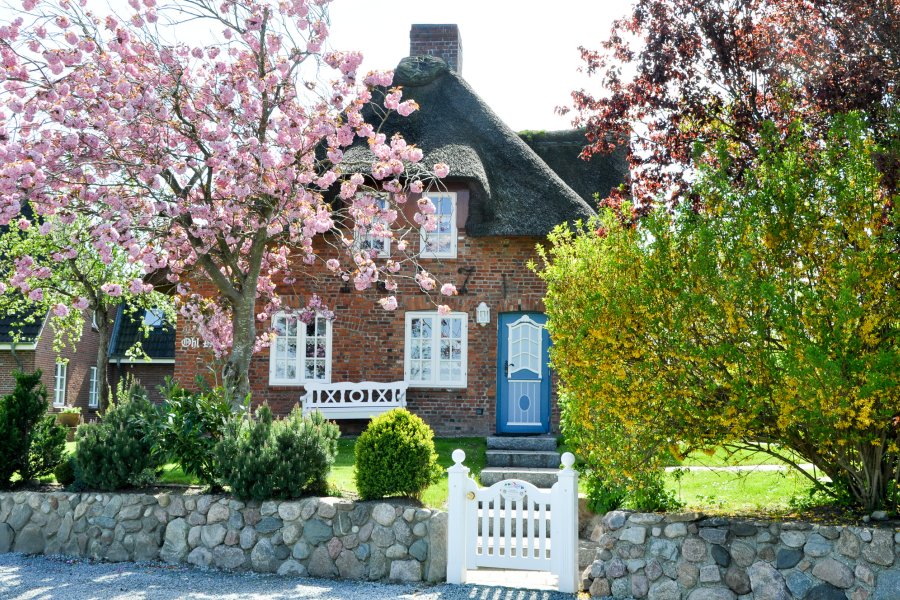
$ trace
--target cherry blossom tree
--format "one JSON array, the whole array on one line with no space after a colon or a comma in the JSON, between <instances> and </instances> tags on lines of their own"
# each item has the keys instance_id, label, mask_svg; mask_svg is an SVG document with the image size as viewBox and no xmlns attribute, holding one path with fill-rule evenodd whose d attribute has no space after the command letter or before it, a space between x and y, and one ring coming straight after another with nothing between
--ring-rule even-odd
<instances>
[{"instance_id":1,"label":"cherry blossom tree","mask_svg":"<svg viewBox=\"0 0 900 600\"><path fill-rule=\"evenodd\" d=\"M36 220L66 227L84 218L91 245L103 263L112 264L119 252L146 274L163 275L177 293L180 318L193 324L224 362L223 381L238 402L249 392L248 370L251 355L270 341L269 315L282 307L277 285L290 285L324 270L364 290L381 281L390 294L401 277L414 277L424 291L439 289L433 277L415 268L416 258L405 242L402 205L410 192L428 192L447 172L445 165L421 165L422 150L398 137L389 138L363 116L362 107L375 102L382 117L395 111L406 117L418 108L391 85L392 72L359 73L360 53L328 50L327 0L186 0L158 6L154 0L128 0L133 12L128 18L94 15L83 0L23 0L21 15L0 29L0 75L3 113L0 146L0 226L17 220L26 201L34 210ZM360 234L398 240L396 253L386 261L354 241ZM342 151L359 139L366 140L375 159L369 165L345 165ZM428 230L435 229L434 205L425 197L418 201L414 221ZM295 318L306 319L326 309L314 295ZM14 277L33 278L33 265L21 259ZM381 306L395 309L396 298L388 295ZM78 254L83 249L75 244L63 251ZM374 192L390 192L386 203ZM455 294L453 286L443 286L442 293Z\"/></svg>"}]
</instances>

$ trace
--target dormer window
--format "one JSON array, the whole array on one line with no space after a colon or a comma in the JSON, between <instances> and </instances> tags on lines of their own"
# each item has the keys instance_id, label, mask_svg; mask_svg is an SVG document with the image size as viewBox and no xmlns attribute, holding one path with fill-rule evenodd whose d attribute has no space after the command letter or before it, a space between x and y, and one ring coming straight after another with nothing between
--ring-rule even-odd
<instances>
[{"instance_id":1,"label":"dormer window","mask_svg":"<svg viewBox=\"0 0 900 600\"><path fill-rule=\"evenodd\" d=\"M390 256L390 238L378 235L377 230L388 231L389 225L378 215L373 215L365 233L356 233L354 237L356 248L363 250L375 250L377 258L386 258ZM373 197L374 205L380 211L384 211L388 209L389 205L387 194L382 193L374 194L357 194L357 200L365 196Z\"/></svg>"},{"instance_id":2,"label":"dormer window","mask_svg":"<svg viewBox=\"0 0 900 600\"><path fill-rule=\"evenodd\" d=\"M426 195L434 203L437 226L434 231L426 231L424 227L420 227L420 250L422 258L457 258L457 196L455 192L437 192Z\"/></svg>"},{"instance_id":3,"label":"dormer window","mask_svg":"<svg viewBox=\"0 0 900 600\"><path fill-rule=\"evenodd\" d=\"M163 327L165 322L165 312L161 309L145 309L143 320L143 325L148 328L154 329Z\"/></svg>"}]
</instances>

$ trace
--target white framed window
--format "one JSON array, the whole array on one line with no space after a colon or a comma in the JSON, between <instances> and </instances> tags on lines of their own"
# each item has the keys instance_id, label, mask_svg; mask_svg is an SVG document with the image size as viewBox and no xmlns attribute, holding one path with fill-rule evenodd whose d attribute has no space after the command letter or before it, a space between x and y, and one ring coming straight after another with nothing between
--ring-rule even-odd
<instances>
[{"instance_id":1,"label":"white framed window","mask_svg":"<svg viewBox=\"0 0 900 600\"><path fill-rule=\"evenodd\" d=\"M54 394L53 407L64 407L66 398L67 370L67 364L64 362L57 362L55 371Z\"/></svg>"},{"instance_id":2,"label":"white framed window","mask_svg":"<svg viewBox=\"0 0 900 600\"><path fill-rule=\"evenodd\" d=\"M435 206L435 217L438 225L434 231L426 231L424 227L420 227L420 253L423 258L457 258L457 237L458 233L456 221L457 217L457 196L455 192L440 192L427 194Z\"/></svg>"},{"instance_id":3,"label":"white framed window","mask_svg":"<svg viewBox=\"0 0 900 600\"><path fill-rule=\"evenodd\" d=\"M90 383L88 404L89 408L97 408L99 405L99 388L98 371L97 367L90 367Z\"/></svg>"},{"instance_id":4,"label":"white framed window","mask_svg":"<svg viewBox=\"0 0 900 600\"><path fill-rule=\"evenodd\" d=\"M405 379L410 387L465 388L467 384L467 332L468 314L456 312L443 316L434 310L429 312L407 312L405 332Z\"/></svg>"},{"instance_id":5,"label":"white framed window","mask_svg":"<svg viewBox=\"0 0 900 600\"><path fill-rule=\"evenodd\" d=\"M287 313L282 312L273 316L273 326L276 336L270 347L270 385L301 385L307 382L331 382L332 321L318 315L311 323L307 325Z\"/></svg>"},{"instance_id":6,"label":"white framed window","mask_svg":"<svg viewBox=\"0 0 900 600\"><path fill-rule=\"evenodd\" d=\"M390 256L390 238L378 235L372 231L382 228L388 229L389 225L385 220L377 215L373 215L369 226L369 230L365 233L356 233L354 236L354 244L357 249L364 250L377 250L377 258L386 258ZM370 194L357 194L357 199L367 195L374 198L374 205L380 211L386 211L389 207L388 195L385 193Z\"/></svg>"},{"instance_id":7,"label":"white framed window","mask_svg":"<svg viewBox=\"0 0 900 600\"><path fill-rule=\"evenodd\" d=\"M146 309L143 318L143 326L150 328L161 328L165 323L165 312L161 309Z\"/></svg>"}]
</instances>

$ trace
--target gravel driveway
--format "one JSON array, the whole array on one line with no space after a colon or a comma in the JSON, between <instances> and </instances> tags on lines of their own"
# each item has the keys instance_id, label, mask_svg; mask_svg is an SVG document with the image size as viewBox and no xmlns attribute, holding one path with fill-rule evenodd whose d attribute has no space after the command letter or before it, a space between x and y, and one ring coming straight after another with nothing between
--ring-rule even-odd
<instances>
[{"instance_id":1,"label":"gravel driveway","mask_svg":"<svg viewBox=\"0 0 900 600\"><path fill-rule=\"evenodd\" d=\"M96 563L85 560L11 554L0 554L0 599L31 600L101 600L163 599L231 600L292 599L338 600L349 599L372 600L398 600L405 599L430 600L572 600L573 596L554 592L523 590L499 587L441 585L433 586L392 585L363 582L286 578L248 573L235 574L156 564L112 563Z\"/></svg>"}]
</instances>

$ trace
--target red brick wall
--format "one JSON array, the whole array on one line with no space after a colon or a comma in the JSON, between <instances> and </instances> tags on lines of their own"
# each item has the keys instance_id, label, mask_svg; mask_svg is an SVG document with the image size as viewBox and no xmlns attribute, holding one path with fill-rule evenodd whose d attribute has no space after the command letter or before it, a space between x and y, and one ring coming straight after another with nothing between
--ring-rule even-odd
<instances>
[{"instance_id":1,"label":"red brick wall","mask_svg":"<svg viewBox=\"0 0 900 600\"><path fill-rule=\"evenodd\" d=\"M159 364L155 363L147 364L124 364L118 365L112 362L109 366L109 378L111 389L115 390L119 380L127 374L131 374L135 380L147 389L150 400L157 403L162 403L162 397L158 388L163 385L166 377L173 377L175 369L175 364Z\"/></svg>"},{"instance_id":2,"label":"red brick wall","mask_svg":"<svg viewBox=\"0 0 900 600\"><path fill-rule=\"evenodd\" d=\"M459 231L457 259L421 259L419 263L441 282L450 282L461 288L466 276L459 271L464 268L476 268L467 283L468 293L451 298L434 297L432 301L409 281L401 282L397 296L400 306L395 312L384 311L376 302L386 293L373 290L362 292L350 291L335 277L323 277L318 287L308 292L318 294L335 313L332 340L332 382L353 381L394 381L404 379L405 311L436 310L435 302L448 304L452 310L468 313L468 373L466 389L432 389L410 388L407 398L410 410L421 416L441 435L484 435L496 432L497 325L499 312L543 311L544 284L526 266L527 261L536 259L535 246L542 240L534 237L500 238L472 238ZM303 393L303 387L269 386L269 353L267 348L255 356L251 365L250 378L254 402L267 401L277 413L285 414L296 404ZM180 329L176 343L175 378L184 385L190 385L197 373L207 374L212 382L221 371L209 351L182 347L182 339L196 335ZM286 306L305 305L305 290L298 290L296 285L290 289L280 289ZM483 301L491 308L491 323L484 328L475 323L475 309ZM553 431L559 430L554 386L551 423ZM467 194L460 193L458 199L461 205L467 201Z\"/></svg>"},{"instance_id":3,"label":"red brick wall","mask_svg":"<svg viewBox=\"0 0 900 600\"><path fill-rule=\"evenodd\" d=\"M90 384L90 367L96 366L99 335L93 328L91 318L87 314L80 341L76 345L68 344L58 356L53 347L54 330L49 323L45 327L37 345L35 356L35 368L39 368L43 371L42 379L48 391L48 399L52 403L55 392L55 367L58 357L68 359L65 406L78 406L82 408L82 414L85 421L93 420L96 416L96 409L88 407Z\"/></svg>"},{"instance_id":4,"label":"red brick wall","mask_svg":"<svg viewBox=\"0 0 900 600\"><path fill-rule=\"evenodd\" d=\"M16 356L20 362L17 362L10 350L0 350L0 396L10 393L15 388L15 381L13 377L13 371L20 370L26 372L34 371L34 351L26 350L20 350L16 351Z\"/></svg>"},{"instance_id":5,"label":"red brick wall","mask_svg":"<svg viewBox=\"0 0 900 600\"><path fill-rule=\"evenodd\" d=\"M74 347L68 345L59 356L69 359L67 375L66 406L82 406L82 413L90 418L95 409L88 409L89 391L89 368L95 365L97 349L99 338L97 332L93 330L88 318L83 329L81 341ZM42 369L42 380L47 389L49 402L52 403L55 392L55 367L57 355L53 348L53 328L48 324L43 330L35 350L17 352L22 363L21 368L27 372L37 369ZM13 358L12 353L8 350L1 350L0 355L0 394L7 394L13 389L14 383L12 372L20 367Z\"/></svg>"},{"instance_id":6,"label":"red brick wall","mask_svg":"<svg viewBox=\"0 0 900 600\"><path fill-rule=\"evenodd\" d=\"M410 31L410 56L435 56L443 59L449 64L450 68L460 74L462 73L462 46L460 33L456 24L413 24Z\"/></svg>"}]
</instances>

